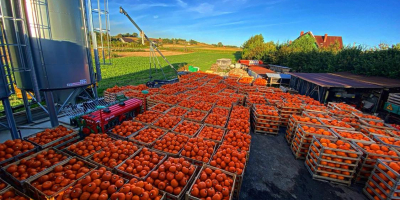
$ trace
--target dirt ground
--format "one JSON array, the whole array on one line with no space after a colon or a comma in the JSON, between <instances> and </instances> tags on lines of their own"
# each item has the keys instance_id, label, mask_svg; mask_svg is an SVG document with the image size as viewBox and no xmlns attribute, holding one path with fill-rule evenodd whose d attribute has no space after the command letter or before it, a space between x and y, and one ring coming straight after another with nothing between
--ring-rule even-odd
<instances>
[{"instance_id":1,"label":"dirt ground","mask_svg":"<svg viewBox=\"0 0 400 200\"><path fill-rule=\"evenodd\" d=\"M310 173L306 168L303 160L296 160L291 151L284 137L284 128L281 128L278 136L252 134L252 139L249 159L241 187L240 199L252 200L283 199L287 200L291 199L318 200L322 199L327 200L337 200L341 199L350 200L363 200L368 198L361 192L364 185L353 184L351 187L313 180Z\"/></svg>"},{"instance_id":2,"label":"dirt ground","mask_svg":"<svg viewBox=\"0 0 400 200\"><path fill-rule=\"evenodd\" d=\"M129 57L133 56L140 57L149 57L149 51L145 51L147 52L114 52L117 54L122 57ZM168 51L161 51L164 56L171 56L176 55L189 54L187 53L182 52ZM157 56L160 54L156 53Z\"/></svg>"}]
</instances>

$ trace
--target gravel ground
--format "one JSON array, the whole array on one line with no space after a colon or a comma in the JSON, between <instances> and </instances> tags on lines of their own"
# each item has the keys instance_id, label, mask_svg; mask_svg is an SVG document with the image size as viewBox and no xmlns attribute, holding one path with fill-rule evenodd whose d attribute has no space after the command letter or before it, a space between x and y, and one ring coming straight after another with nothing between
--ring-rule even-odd
<instances>
[{"instance_id":1,"label":"gravel ground","mask_svg":"<svg viewBox=\"0 0 400 200\"><path fill-rule=\"evenodd\" d=\"M362 192L363 185L356 185L354 184L350 187L330 183L321 181L313 180L310 173L306 168L303 160L296 160L289 147L284 137L285 129L281 129L278 136L266 135L252 134L252 139L250 156L241 189L240 199L246 200L275 199L334 199L359 200L368 199Z\"/></svg>"}]
</instances>

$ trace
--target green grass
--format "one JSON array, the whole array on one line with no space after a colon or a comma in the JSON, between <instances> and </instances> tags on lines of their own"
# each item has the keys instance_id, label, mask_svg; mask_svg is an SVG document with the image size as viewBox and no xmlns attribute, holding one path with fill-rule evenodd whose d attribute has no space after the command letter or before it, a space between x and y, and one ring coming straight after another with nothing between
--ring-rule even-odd
<instances>
[{"instance_id":1,"label":"green grass","mask_svg":"<svg viewBox=\"0 0 400 200\"><path fill-rule=\"evenodd\" d=\"M113 86L134 85L145 83L149 80L149 57L126 57L122 58L113 58L113 64L108 66L102 66L102 76L103 80L99 82L99 95L102 95L104 90ZM208 51L196 52L182 55L168 56L167 59L176 69L180 66L187 64L199 67L202 72L210 69L211 65L215 63L218 58L229 58L233 60L233 62L240 58L240 52L230 52ZM174 77L174 72L161 57L157 57L161 65L168 78ZM161 70L152 71L153 78L158 79L162 79L163 77Z\"/></svg>"}]
</instances>

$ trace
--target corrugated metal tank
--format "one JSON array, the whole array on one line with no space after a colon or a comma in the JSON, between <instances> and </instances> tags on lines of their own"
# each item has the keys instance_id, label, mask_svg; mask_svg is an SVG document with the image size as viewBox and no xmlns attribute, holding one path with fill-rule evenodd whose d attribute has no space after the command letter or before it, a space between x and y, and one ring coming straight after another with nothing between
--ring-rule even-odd
<instances>
[{"instance_id":1,"label":"corrugated metal tank","mask_svg":"<svg viewBox=\"0 0 400 200\"><path fill-rule=\"evenodd\" d=\"M87 49L86 28L85 20L81 0L47 0L43 1L29 0L25 0L24 5L32 55L34 63L39 90L50 90L65 89L86 86L92 84L92 70L88 63L89 57ZM32 90L32 85L30 77L26 74L16 71L14 72L18 88ZM14 62L19 59L18 54L15 48L10 51L14 51L11 55Z\"/></svg>"}]
</instances>

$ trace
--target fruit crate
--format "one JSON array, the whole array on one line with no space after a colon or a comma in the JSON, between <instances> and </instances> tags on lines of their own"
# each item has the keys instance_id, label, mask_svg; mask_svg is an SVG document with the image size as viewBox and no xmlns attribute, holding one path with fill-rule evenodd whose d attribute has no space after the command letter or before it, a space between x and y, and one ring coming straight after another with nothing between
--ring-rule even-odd
<instances>
[{"instance_id":1,"label":"fruit crate","mask_svg":"<svg viewBox=\"0 0 400 200\"><path fill-rule=\"evenodd\" d=\"M153 114L158 116L156 117L150 122L141 121L140 118L139 120L137 115L135 118L134 117L132 121L140 122L146 125L151 125L160 118L165 115L165 114L154 111L149 111L151 110L147 111L146 111L138 115L142 115L146 116L146 114Z\"/></svg>"},{"instance_id":2,"label":"fruit crate","mask_svg":"<svg viewBox=\"0 0 400 200\"><path fill-rule=\"evenodd\" d=\"M47 143L43 145L40 145L30 140L30 138L36 137L40 132L34 134L23 138L25 140L32 143L33 144L37 146L41 149L44 149L50 147L57 146L59 144L64 143L74 138L74 137L78 137L78 131L75 130L69 134ZM68 129L68 128L66 129L71 130L73 129Z\"/></svg>"},{"instance_id":3,"label":"fruit crate","mask_svg":"<svg viewBox=\"0 0 400 200\"><path fill-rule=\"evenodd\" d=\"M1 183L3 187L4 188L0 189L0 194L4 191L5 191L10 187L12 187L8 184L9 183L0 178L0 185Z\"/></svg>"},{"instance_id":4,"label":"fruit crate","mask_svg":"<svg viewBox=\"0 0 400 200\"><path fill-rule=\"evenodd\" d=\"M254 117L252 120L253 123L252 124L251 122L254 133L259 134L263 134L278 135L279 129L279 127L281 123L281 121L267 120L259 120L258 118Z\"/></svg>"},{"instance_id":5,"label":"fruit crate","mask_svg":"<svg viewBox=\"0 0 400 200\"><path fill-rule=\"evenodd\" d=\"M322 119L318 119L318 121L323 125L321 126L325 126L332 129L332 128L344 130L355 131L355 128L352 127L348 124L342 121L334 120ZM333 121L337 121L339 123L344 123L349 126L351 127L347 127L339 126L332 125L329 123Z\"/></svg>"},{"instance_id":6,"label":"fruit crate","mask_svg":"<svg viewBox=\"0 0 400 200\"><path fill-rule=\"evenodd\" d=\"M28 179L23 180L19 180L7 171L7 170L11 165L15 165L19 166L21 160L14 162L2 168L1 169L1 170L5 176L5 180L13 186L18 189L22 191L24 190L24 185L27 180L39 175L44 171L47 169L52 168L50 167L46 168L41 171L37 172L37 174L29 177ZM66 153L63 152L54 148L49 148L45 149L36 153L24 158L24 160L28 161L33 158L42 153L43 152L47 152L51 149L55 151L55 153L60 154L67 157L65 158L67 159L71 157L71 156Z\"/></svg>"},{"instance_id":7,"label":"fruit crate","mask_svg":"<svg viewBox=\"0 0 400 200\"><path fill-rule=\"evenodd\" d=\"M324 119L333 120L334 118L330 116L327 112L317 112L307 111L303 111L302 114L302 116L306 116L311 118L315 118Z\"/></svg>"},{"instance_id":8,"label":"fruit crate","mask_svg":"<svg viewBox=\"0 0 400 200\"><path fill-rule=\"evenodd\" d=\"M344 111L351 113L356 112L362 112L358 110L352 106L348 105L349 104L339 103L335 103L334 102L333 107L336 109ZM328 106L329 108L329 104L328 102Z\"/></svg>"},{"instance_id":9,"label":"fruit crate","mask_svg":"<svg viewBox=\"0 0 400 200\"><path fill-rule=\"evenodd\" d=\"M390 137L374 135L373 138L378 144L381 144L395 148L398 151L400 151L400 138ZM393 143L397 142L398 145L387 143L391 141L388 141L389 139L392 140Z\"/></svg>"},{"instance_id":10,"label":"fruit crate","mask_svg":"<svg viewBox=\"0 0 400 200\"><path fill-rule=\"evenodd\" d=\"M315 125L314 123L302 121L295 118L294 115L291 115L289 119L288 125L286 131L285 138L289 145L292 143L295 132L296 133L298 126L298 124L311 125ZM315 119L317 118L310 117L310 119Z\"/></svg>"},{"instance_id":11,"label":"fruit crate","mask_svg":"<svg viewBox=\"0 0 400 200\"><path fill-rule=\"evenodd\" d=\"M154 149L148 149L148 151L153 152L160 156L163 156L163 158L151 169L149 171L144 177L139 177L134 175L134 174L124 171L120 170L119 167L121 167L126 161L131 159L134 160L134 157L138 155L143 149L144 148L140 148L140 149L126 159L114 168L114 172L115 170L116 174L121 175L129 180L133 178L135 178L143 181L147 179L147 178L151 173L153 171L162 163L167 159L167 154L164 153Z\"/></svg>"},{"instance_id":12,"label":"fruit crate","mask_svg":"<svg viewBox=\"0 0 400 200\"><path fill-rule=\"evenodd\" d=\"M86 160L90 157L95 153L98 151L99 151L103 148L98 149L100 150L94 150L96 151L92 153L87 156L83 156L79 155L73 151L69 150L69 147L72 145L76 145L80 142L84 142L86 140L80 140L82 141L78 141L72 144L63 150L65 152L70 155L81 158L82 159ZM110 136L111 140L110 142L113 142L117 141L117 140L111 137Z\"/></svg>"},{"instance_id":13,"label":"fruit crate","mask_svg":"<svg viewBox=\"0 0 400 200\"><path fill-rule=\"evenodd\" d=\"M371 120L359 119L360 123L365 126L371 127L379 129L390 130L394 130L394 128L388 124L382 122L376 122ZM378 123L381 123L382 125L383 126L374 125Z\"/></svg>"},{"instance_id":14,"label":"fruit crate","mask_svg":"<svg viewBox=\"0 0 400 200\"><path fill-rule=\"evenodd\" d=\"M395 161L391 161L378 159L377 165L375 165L370 177L369 178L363 189L363 192L369 199L373 200L377 199L381 200L392 199L400 199L400 174L389 165ZM399 166L396 163L395 167ZM379 191L378 193L377 188Z\"/></svg>"},{"instance_id":15,"label":"fruit crate","mask_svg":"<svg viewBox=\"0 0 400 200\"><path fill-rule=\"evenodd\" d=\"M372 121L384 123L384 120L379 118L380 117L377 117L373 115L366 114L357 112L352 112L352 115L357 118L360 119L366 120L368 121ZM377 119L378 118L380 119Z\"/></svg>"},{"instance_id":16,"label":"fruit crate","mask_svg":"<svg viewBox=\"0 0 400 200\"><path fill-rule=\"evenodd\" d=\"M108 131L107 130L107 135L108 135L112 138L114 138L122 140L128 140L131 136L135 134L139 131L147 127L148 126L144 123L139 121L133 120L131 121L133 122L140 123L142 126L143 127L138 130L134 132L130 132L132 133L126 136L119 135L113 132L113 131L116 127L113 128Z\"/></svg>"},{"instance_id":17,"label":"fruit crate","mask_svg":"<svg viewBox=\"0 0 400 200\"><path fill-rule=\"evenodd\" d=\"M33 199L54 199L54 197L61 193L66 189L70 187L79 180L83 178L85 175L89 174L98 167L94 164L85 160L76 157L72 157L68 159L63 161L62 161L56 165L40 173L36 176L34 176L28 179L25 183L26 190L28 195L33 197ZM59 166L63 166L67 164L71 159L75 159L84 163L85 167L89 168L89 171L76 180L74 180L70 183L56 192L50 195L45 194L44 192L35 188L32 184L33 182L41 177L50 173L53 173L55 167Z\"/></svg>"},{"instance_id":18,"label":"fruit crate","mask_svg":"<svg viewBox=\"0 0 400 200\"><path fill-rule=\"evenodd\" d=\"M360 125L360 131L371 138L373 138L374 135L383 136L394 137L391 133L384 129L375 128L366 126Z\"/></svg>"},{"instance_id":19,"label":"fruit crate","mask_svg":"<svg viewBox=\"0 0 400 200\"><path fill-rule=\"evenodd\" d=\"M166 115L162 117L153 122L152 125L153 126L160 129L168 131L170 131L174 129L175 129L175 127L183 121L183 118L178 116L176 116ZM173 127L172 128L164 127L156 125L161 119L167 118L167 119L171 117L172 118L177 118L177 120L172 120L172 121L177 124L173 124Z\"/></svg>"},{"instance_id":20,"label":"fruit crate","mask_svg":"<svg viewBox=\"0 0 400 200\"><path fill-rule=\"evenodd\" d=\"M339 129L331 128L331 130L339 139L349 141L360 142L366 144L372 144L376 143L375 141L366 135L359 131L339 130L341 129ZM342 133L347 133L352 135L355 134L361 134L364 138L369 140L361 140L345 137L340 134Z\"/></svg>"},{"instance_id":21,"label":"fruit crate","mask_svg":"<svg viewBox=\"0 0 400 200\"><path fill-rule=\"evenodd\" d=\"M328 135L324 135L315 133L308 132L303 129L302 124L298 124L297 130L294 136L291 144L291 148L292 152L296 159L305 159L308 152L308 150L314 136L317 138L324 138L336 141L338 137L327 128L322 126L314 126L316 125L311 126L311 125L306 127L308 127L313 128L317 130L321 129L328 132Z\"/></svg>"},{"instance_id":22,"label":"fruit crate","mask_svg":"<svg viewBox=\"0 0 400 200\"><path fill-rule=\"evenodd\" d=\"M18 190L13 187L9 186L11 187L7 187L0 191L0 195L2 195L7 192L12 192L16 195L15 196L14 198L9 198L12 199L16 199L16 197L23 197L28 200L32 199L34 199L28 196L24 193Z\"/></svg>"},{"instance_id":23,"label":"fruit crate","mask_svg":"<svg viewBox=\"0 0 400 200\"><path fill-rule=\"evenodd\" d=\"M321 113L326 113L326 112L328 108L325 106L309 105L302 105L303 112L304 111L314 112Z\"/></svg>"},{"instance_id":24,"label":"fruit crate","mask_svg":"<svg viewBox=\"0 0 400 200\"><path fill-rule=\"evenodd\" d=\"M54 148L60 150L60 151L64 151L66 148L73 144L77 142L81 139L79 135L78 137L75 137L69 140L58 145L54 146Z\"/></svg>"},{"instance_id":25,"label":"fruit crate","mask_svg":"<svg viewBox=\"0 0 400 200\"><path fill-rule=\"evenodd\" d=\"M393 151L395 155L385 155L367 152L364 148L360 147L357 143L353 142L353 143L357 148L363 152L360 163L357 170L357 174L355 178L355 182L360 183L365 183L365 182L371 174L372 171L378 159L389 159L398 161L400 156L400 154L398 151L391 147L388 148L389 151Z\"/></svg>"},{"instance_id":26,"label":"fruit crate","mask_svg":"<svg viewBox=\"0 0 400 200\"><path fill-rule=\"evenodd\" d=\"M280 126L283 127L287 127L289 122L290 116L294 114L298 115L297 114L299 113L279 113L280 117L280 122L281 120Z\"/></svg>"},{"instance_id":27,"label":"fruit crate","mask_svg":"<svg viewBox=\"0 0 400 200\"><path fill-rule=\"evenodd\" d=\"M199 131L198 130L198 135L195 137L202 137L208 140L214 141L215 143L220 144L223 142L223 138L224 138L227 132L227 129L226 128L222 128L212 125L204 125L204 127L203 125ZM207 127L213 127L211 128L219 129L223 131L223 135L222 135L221 139L217 140L217 138L214 139L202 136L202 131Z\"/></svg>"},{"instance_id":28,"label":"fruit crate","mask_svg":"<svg viewBox=\"0 0 400 200\"><path fill-rule=\"evenodd\" d=\"M149 106L147 110L149 110L162 113L165 114L171 107L172 106L164 103L158 103L154 105L150 107ZM164 109L166 110L162 110L162 108ZM163 106L166 108L161 107Z\"/></svg>"},{"instance_id":29,"label":"fruit crate","mask_svg":"<svg viewBox=\"0 0 400 200\"><path fill-rule=\"evenodd\" d=\"M215 143L213 147L213 151L210 155L209 160L208 158L208 162L205 162L201 160L199 160L192 158L185 156L187 155L182 155L183 151L183 149L184 151L186 146L189 141L188 141L181 152L179 156L180 157L182 157L187 160L192 164L199 166L202 166L207 164L211 161L212 157L215 153L217 149L218 145L218 143L213 142ZM211 141L213 140L203 139L206 140Z\"/></svg>"},{"instance_id":30,"label":"fruit crate","mask_svg":"<svg viewBox=\"0 0 400 200\"><path fill-rule=\"evenodd\" d=\"M204 125L203 124L192 121L187 120L183 120L177 124L171 131L171 132L179 134L184 135L190 138L197 137L198 134L202 129ZM182 123L185 123L183 122L192 123L197 125L200 127L191 135L179 132L177 129Z\"/></svg>"},{"instance_id":31,"label":"fruit crate","mask_svg":"<svg viewBox=\"0 0 400 200\"><path fill-rule=\"evenodd\" d=\"M216 114L217 116L226 118L225 121L224 125L222 126L214 124L207 123L209 122L207 121L209 117L213 116L215 114L210 114L212 113L208 114L207 118L204 120L204 124L210 126L214 126L220 128L226 128L228 123L228 119L230 119L226 116L224 116Z\"/></svg>"},{"instance_id":32,"label":"fruit crate","mask_svg":"<svg viewBox=\"0 0 400 200\"><path fill-rule=\"evenodd\" d=\"M160 189L159 190L165 193L165 199L168 200L183 200L185 197L186 196L186 192L190 192L190 190L188 191L189 188L193 182L195 178L200 167L201 166L193 165L195 167L195 171L194 172L189 179L186 184L182 189L180 194L178 195L176 195L172 194ZM157 166L157 170L158 169L161 164Z\"/></svg>"},{"instance_id":33,"label":"fruit crate","mask_svg":"<svg viewBox=\"0 0 400 200\"><path fill-rule=\"evenodd\" d=\"M127 91L125 90L115 93L116 92L111 93L113 92L104 91L103 95L104 97L104 101L108 103L111 103L117 101L119 95L120 96L124 96L124 93Z\"/></svg>"},{"instance_id":34,"label":"fruit crate","mask_svg":"<svg viewBox=\"0 0 400 200\"><path fill-rule=\"evenodd\" d=\"M221 111L223 110L226 114L223 115L229 117L230 114L232 110L232 107L228 108L219 106L215 106L210 112L211 113L215 113L215 111L216 109L217 111L217 109ZM220 114L218 113L216 113L216 114Z\"/></svg>"},{"instance_id":35,"label":"fruit crate","mask_svg":"<svg viewBox=\"0 0 400 200\"><path fill-rule=\"evenodd\" d=\"M348 142L351 150L347 150L327 147L322 145L320 138L313 137L306 159L305 165L311 175L313 179L318 180L325 181L342 184L350 186L355 175L357 166L361 158L362 152L359 151L356 146Z\"/></svg>"},{"instance_id":36,"label":"fruit crate","mask_svg":"<svg viewBox=\"0 0 400 200\"><path fill-rule=\"evenodd\" d=\"M195 178L193 183L189 189L185 196L185 200L200 200L202 199L192 196L191 193L192 189L197 179L198 180L200 177L201 173L204 169L208 167L209 168L213 170L220 170L220 169L214 167L209 165L203 165L200 170L199 172ZM228 172L224 170L222 170L220 171L225 174L229 177L232 178L233 182L233 186L231 192L230 190L230 195L228 199L226 200L232 200L234 195L234 187L236 184L236 175L232 173Z\"/></svg>"},{"instance_id":37,"label":"fruit crate","mask_svg":"<svg viewBox=\"0 0 400 200\"><path fill-rule=\"evenodd\" d=\"M214 107L218 107L216 106L224 108L231 109L233 106L238 105L239 99L235 97L224 97L221 101L221 99L216 102L214 106ZM230 99L232 100L229 100L230 104L230 106L227 106L221 102L224 100L227 100Z\"/></svg>"},{"instance_id":38,"label":"fruit crate","mask_svg":"<svg viewBox=\"0 0 400 200\"><path fill-rule=\"evenodd\" d=\"M164 133L157 137L154 141L148 142L149 143L144 142L134 139L134 137L136 137L139 133L140 135L140 132L146 129L152 128L155 129L159 129L158 127L152 126L148 126L144 128L132 135L131 136L128 140L129 141L131 141L136 144L150 148L153 146L156 141L157 140L164 136L168 131L164 129L161 129L163 132Z\"/></svg>"},{"instance_id":39,"label":"fruit crate","mask_svg":"<svg viewBox=\"0 0 400 200\"><path fill-rule=\"evenodd\" d=\"M399 138L400 138L400 130L396 129L390 130L392 129L389 129L385 131L387 132L394 137Z\"/></svg>"},{"instance_id":40,"label":"fruit crate","mask_svg":"<svg viewBox=\"0 0 400 200\"><path fill-rule=\"evenodd\" d=\"M166 137L169 133L173 134L187 137L187 140L189 140L189 139L188 135L186 135L178 133L173 132L169 132L167 133L161 138L155 142L155 143L152 147L153 150L159 151L166 154L170 157L174 157L175 158L179 157L179 156L183 149L183 147L177 152L179 153L173 153L169 152L156 148L155 147L156 143L161 140L165 138L164 137ZM186 142L185 143L186 145Z\"/></svg>"},{"instance_id":41,"label":"fruit crate","mask_svg":"<svg viewBox=\"0 0 400 200\"><path fill-rule=\"evenodd\" d=\"M168 110L166 112L167 115L170 115L179 117L183 117L186 113L191 111L191 109L189 108L187 108L179 106L176 106L172 107ZM177 114L172 112L176 109L185 110L185 113L181 114Z\"/></svg>"},{"instance_id":42,"label":"fruit crate","mask_svg":"<svg viewBox=\"0 0 400 200\"><path fill-rule=\"evenodd\" d=\"M246 97L245 95L236 93L234 93L230 96L233 97L234 97L238 99L238 103L236 104L240 105L243 105L245 103Z\"/></svg>"},{"instance_id":43,"label":"fruit crate","mask_svg":"<svg viewBox=\"0 0 400 200\"><path fill-rule=\"evenodd\" d=\"M18 155L2 161L0 163L0 167L3 167L13 162L17 161L26 157L35 153L39 151L40 147L37 146L33 144L34 146L34 148L22 153Z\"/></svg>"},{"instance_id":44,"label":"fruit crate","mask_svg":"<svg viewBox=\"0 0 400 200\"><path fill-rule=\"evenodd\" d=\"M334 118L340 121L344 121L345 122L351 126L356 130L358 131L360 130L360 126L361 124L358 118L354 117L344 117L334 116Z\"/></svg>"},{"instance_id":45,"label":"fruit crate","mask_svg":"<svg viewBox=\"0 0 400 200\"><path fill-rule=\"evenodd\" d=\"M207 116L208 116L209 112L202 111L192 110L190 112L186 113L183 117L183 119L190 121L198 122L199 123L203 123ZM188 116L191 112L202 113L201 117L197 118L198 119L189 118Z\"/></svg>"}]
</instances>

